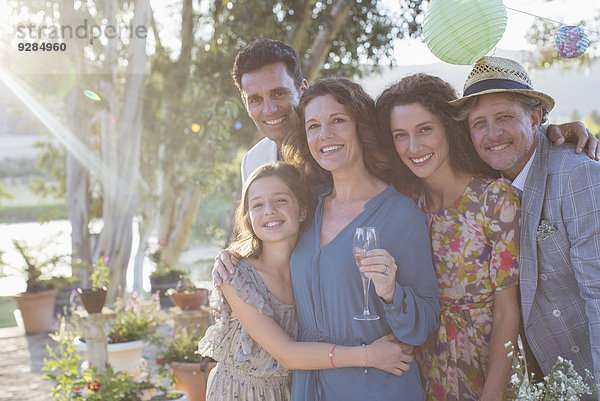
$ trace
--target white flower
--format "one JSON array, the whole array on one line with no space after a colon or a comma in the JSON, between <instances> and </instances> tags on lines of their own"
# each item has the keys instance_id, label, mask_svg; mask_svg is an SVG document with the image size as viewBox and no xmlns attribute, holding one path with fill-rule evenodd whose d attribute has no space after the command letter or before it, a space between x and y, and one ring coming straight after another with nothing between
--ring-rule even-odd
<instances>
[{"instance_id":1,"label":"white flower","mask_svg":"<svg viewBox=\"0 0 600 401\"><path fill-rule=\"evenodd\" d=\"M592 376L587 370L585 379L575 371L572 361L559 357L548 375L544 377L543 382L533 383L533 375L528 379L520 367L520 363L522 356L514 350L516 349L509 341L505 346L509 351L506 355L512 359L512 368L515 373L512 374L510 381L512 385L518 389L520 398L535 401L579 401L581 395L599 391L600 387L592 381Z\"/></svg>"}]
</instances>

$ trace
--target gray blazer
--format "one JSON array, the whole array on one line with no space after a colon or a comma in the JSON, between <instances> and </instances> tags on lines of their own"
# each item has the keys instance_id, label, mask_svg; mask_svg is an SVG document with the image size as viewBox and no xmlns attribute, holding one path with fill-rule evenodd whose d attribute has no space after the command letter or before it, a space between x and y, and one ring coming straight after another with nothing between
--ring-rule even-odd
<instances>
[{"instance_id":1,"label":"gray blazer","mask_svg":"<svg viewBox=\"0 0 600 401\"><path fill-rule=\"evenodd\" d=\"M600 164L583 155L577 155L571 145L555 146L543 135L539 135L539 141L534 159L524 187L522 198L522 223L520 245L520 284L522 313L527 340L544 374L547 375L559 356L572 361L576 370L584 377L584 369L588 369L600 380Z\"/></svg>"}]
</instances>

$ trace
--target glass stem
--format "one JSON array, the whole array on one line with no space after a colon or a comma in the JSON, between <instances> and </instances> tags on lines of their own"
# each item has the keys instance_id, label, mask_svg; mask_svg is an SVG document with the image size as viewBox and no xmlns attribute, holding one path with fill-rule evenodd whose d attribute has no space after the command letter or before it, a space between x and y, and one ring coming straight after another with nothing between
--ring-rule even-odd
<instances>
[{"instance_id":1,"label":"glass stem","mask_svg":"<svg viewBox=\"0 0 600 401\"><path fill-rule=\"evenodd\" d=\"M368 278L363 281L363 315L366 316L370 315L368 302L369 304L368 295L369 288L371 281L372 280Z\"/></svg>"}]
</instances>

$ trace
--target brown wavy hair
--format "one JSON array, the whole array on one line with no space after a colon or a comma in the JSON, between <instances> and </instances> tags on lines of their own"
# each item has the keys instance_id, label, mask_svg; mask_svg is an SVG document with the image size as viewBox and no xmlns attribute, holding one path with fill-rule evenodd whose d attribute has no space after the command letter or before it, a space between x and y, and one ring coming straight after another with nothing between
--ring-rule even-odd
<instances>
[{"instance_id":1,"label":"brown wavy hair","mask_svg":"<svg viewBox=\"0 0 600 401\"><path fill-rule=\"evenodd\" d=\"M392 155L386 151L381 141L381 136L377 132L378 128L375 118L375 104L373 100L360 85L346 78L329 78L318 80L303 93L296 109L296 128L285 137L282 146L282 153L285 160L301 169L308 184L313 187L325 184L329 185L333 182L331 173L320 166L310 153L304 124L306 107L314 99L326 95L330 95L343 106L356 124L356 132L358 140L362 148L364 164L368 172L387 183L395 183Z\"/></svg>"},{"instance_id":2,"label":"brown wavy hair","mask_svg":"<svg viewBox=\"0 0 600 401\"><path fill-rule=\"evenodd\" d=\"M236 238L227 249L231 253L239 258L255 258L260 256L262 249L262 242L256 235L252 227L249 211L248 197L249 189L254 182L261 178L274 176L282 179L297 199L300 207L306 209L307 217L300 225L299 236L311 220L313 209L310 193L304 184L299 171L292 165L280 161L266 164L256 169L247 179L244 187L241 200L236 210L235 217L235 227L237 234Z\"/></svg>"},{"instance_id":3,"label":"brown wavy hair","mask_svg":"<svg viewBox=\"0 0 600 401\"><path fill-rule=\"evenodd\" d=\"M465 121L458 121L453 117L456 109L447 102L458 98L456 92L450 84L436 76L420 73L408 76L384 90L377 99L375 109L384 146L395 149L390 123L390 116L392 109L396 106L418 103L430 112L440 118L445 130L447 140L449 144L449 154L451 165L455 168L470 174L479 176L498 177L499 173L481 160L471 140L468 127ZM401 160L399 155L394 151L396 163L401 175L405 177L408 185L412 188L421 186L421 181Z\"/></svg>"}]
</instances>

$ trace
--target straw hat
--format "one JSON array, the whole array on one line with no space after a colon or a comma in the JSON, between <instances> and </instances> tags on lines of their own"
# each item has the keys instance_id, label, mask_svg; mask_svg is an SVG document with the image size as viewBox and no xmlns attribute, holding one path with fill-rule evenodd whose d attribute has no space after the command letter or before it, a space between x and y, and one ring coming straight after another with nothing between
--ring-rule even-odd
<instances>
[{"instance_id":1,"label":"straw hat","mask_svg":"<svg viewBox=\"0 0 600 401\"><path fill-rule=\"evenodd\" d=\"M533 90L533 86L530 78L524 67L516 61L499 57L483 57L474 66L465 83L463 91L463 97L449 102L451 104L458 107L462 106L467 100L476 96L487 94L500 93L519 93L535 99L541 102L543 106L548 112L553 108L555 103L552 97L541 92Z\"/></svg>"}]
</instances>

